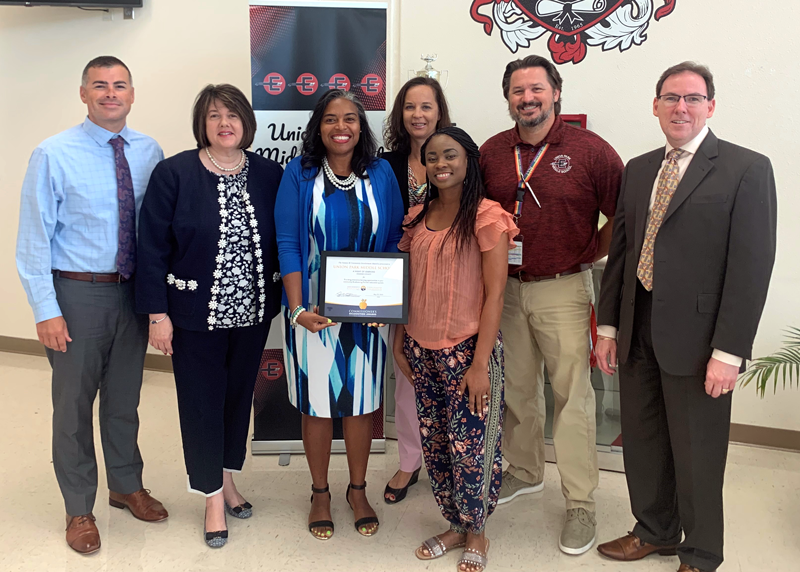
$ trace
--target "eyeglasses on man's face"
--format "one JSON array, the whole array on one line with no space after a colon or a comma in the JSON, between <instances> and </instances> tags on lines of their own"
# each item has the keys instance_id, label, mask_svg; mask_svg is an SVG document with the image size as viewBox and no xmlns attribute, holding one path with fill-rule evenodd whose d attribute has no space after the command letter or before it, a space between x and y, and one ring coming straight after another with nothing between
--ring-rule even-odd
<instances>
[{"instance_id":1,"label":"eyeglasses on man's face","mask_svg":"<svg viewBox=\"0 0 800 572\"><path fill-rule=\"evenodd\" d=\"M666 94L656 97L667 107L673 107L677 105L682 98L683 98L688 107L696 107L701 105L704 101L708 99L707 96L698 94L681 95L671 94Z\"/></svg>"}]
</instances>

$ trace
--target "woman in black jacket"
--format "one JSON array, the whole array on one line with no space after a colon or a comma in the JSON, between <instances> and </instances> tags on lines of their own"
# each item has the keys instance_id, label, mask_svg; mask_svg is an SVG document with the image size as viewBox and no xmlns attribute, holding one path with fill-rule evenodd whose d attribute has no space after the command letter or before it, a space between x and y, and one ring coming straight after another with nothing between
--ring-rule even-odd
<instances>
[{"instance_id":1,"label":"woman in black jacket","mask_svg":"<svg viewBox=\"0 0 800 572\"><path fill-rule=\"evenodd\" d=\"M205 541L211 548L225 545L228 534L225 514L248 519L253 509L237 490L231 473L241 471L244 462L253 391L271 319L278 313L281 291L273 276L279 276L274 223L274 205L283 170L277 163L245 150L252 144L256 126L255 114L243 93L234 86L223 84L204 87L194 104L193 130L199 148L183 152L159 163L152 174L140 213L136 291L138 312L150 314L150 345L172 357L189 490L206 496Z\"/></svg>"},{"instance_id":2,"label":"woman in black jacket","mask_svg":"<svg viewBox=\"0 0 800 572\"><path fill-rule=\"evenodd\" d=\"M390 151L382 155L392 168L401 191L406 215L410 207L424 202L427 188L425 168L421 162L420 150L424 142L439 128L451 125L447 103L440 84L434 78L416 77L405 83L397 95L384 132L385 142ZM395 359L395 421L400 461L399 469L386 486L384 493L385 502L392 504L402 501L406 496L408 487L416 483L421 465L422 453L414 392L410 372L401 370ZM403 326L397 326L390 329L390 345L395 335L403 336ZM406 368L407 360L399 360Z\"/></svg>"}]
</instances>

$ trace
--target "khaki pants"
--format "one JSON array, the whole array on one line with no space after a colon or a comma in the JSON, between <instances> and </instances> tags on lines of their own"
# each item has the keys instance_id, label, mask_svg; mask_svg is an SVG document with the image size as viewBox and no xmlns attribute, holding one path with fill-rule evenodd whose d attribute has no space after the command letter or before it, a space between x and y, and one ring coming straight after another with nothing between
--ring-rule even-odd
<instances>
[{"instance_id":1,"label":"khaki pants","mask_svg":"<svg viewBox=\"0 0 800 572\"><path fill-rule=\"evenodd\" d=\"M553 437L557 463L568 508L582 508L595 511L594 493L599 479L596 445L595 395L590 380L590 305L593 300L593 285L590 270L557 279L524 283L510 276L507 284L501 326L505 343L506 403L503 452L511 474L530 484L543 481L545 464L544 433L545 422L544 369L546 365L555 401Z\"/></svg>"}]
</instances>

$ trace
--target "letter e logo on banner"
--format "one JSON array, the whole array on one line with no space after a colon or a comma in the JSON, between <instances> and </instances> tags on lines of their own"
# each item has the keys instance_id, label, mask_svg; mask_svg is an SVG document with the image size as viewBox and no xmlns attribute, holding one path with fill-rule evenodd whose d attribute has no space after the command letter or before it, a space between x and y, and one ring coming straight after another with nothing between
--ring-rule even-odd
<instances>
[{"instance_id":1,"label":"letter e logo on banner","mask_svg":"<svg viewBox=\"0 0 800 572\"><path fill-rule=\"evenodd\" d=\"M279 379L284 372L284 368L281 362L277 360L272 359L267 361L261 369L265 376L268 380L273 381Z\"/></svg>"},{"instance_id":2,"label":"letter e logo on banner","mask_svg":"<svg viewBox=\"0 0 800 572\"><path fill-rule=\"evenodd\" d=\"M330 90L337 89L346 91L350 91L351 83L348 77L344 74L340 73L336 73L330 78L328 86Z\"/></svg>"},{"instance_id":3,"label":"letter e logo on banner","mask_svg":"<svg viewBox=\"0 0 800 572\"><path fill-rule=\"evenodd\" d=\"M302 73L297 79L296 86L299 92L304 95L313 95L317 90L319 85L316 77L310 73Z\"/></svg>"},{"instance_id":4,"label":"letter e logo on banner","mask_svg":"<svg viewBox=\"0 0 800 572\"><path fill-rule=\"evenodd\" d=\"M264 78L263 85L265 91L271 95L279 95L285 90L286 82L283 76L276 72L271 72Z\"/></svg>"},{"instance_id":5,"label":"letter e logo on banner","mask_svg":"<svg viewBox=\"0 0 800 572\"><path fill-rule=\"evenodd\" d=\"M368 74L363 77L360 85L364 94L370 96L376 96L380 94L383 88L383 82L379 75L373 74Z\"/></svg>"}]
</instances>

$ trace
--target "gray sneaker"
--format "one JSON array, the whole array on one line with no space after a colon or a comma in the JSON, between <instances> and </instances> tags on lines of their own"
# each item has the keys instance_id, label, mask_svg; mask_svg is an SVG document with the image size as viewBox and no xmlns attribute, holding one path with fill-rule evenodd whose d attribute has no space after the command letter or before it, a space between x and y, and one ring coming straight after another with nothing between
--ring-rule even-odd
<instances>
[{"instance_id":1,"label":"gray sneaker","mask_svg":"<svg viewBox=\"0 0 800 572\"><path fill-rule=\"evenodd\" d=\"M595 513L582 508L568 509L566 513L566 520L559 541L559 547L565 554L576 555L582 554L587 551L594 545L596 537L596 524Z\"/></svg>"},{"instance_id":2,"label":"gray sneaker","mask_svg":"<svg viewBox=\"0 0 800 572\"><path fill-rule=\"evenodd\" d=\"M502 482L499 494L498 505L509 502L520 495L540 492L544 489L543 481L536 484L530 484L515 477L506 470L502 475Z\"/></svg>"}]
</instances>

